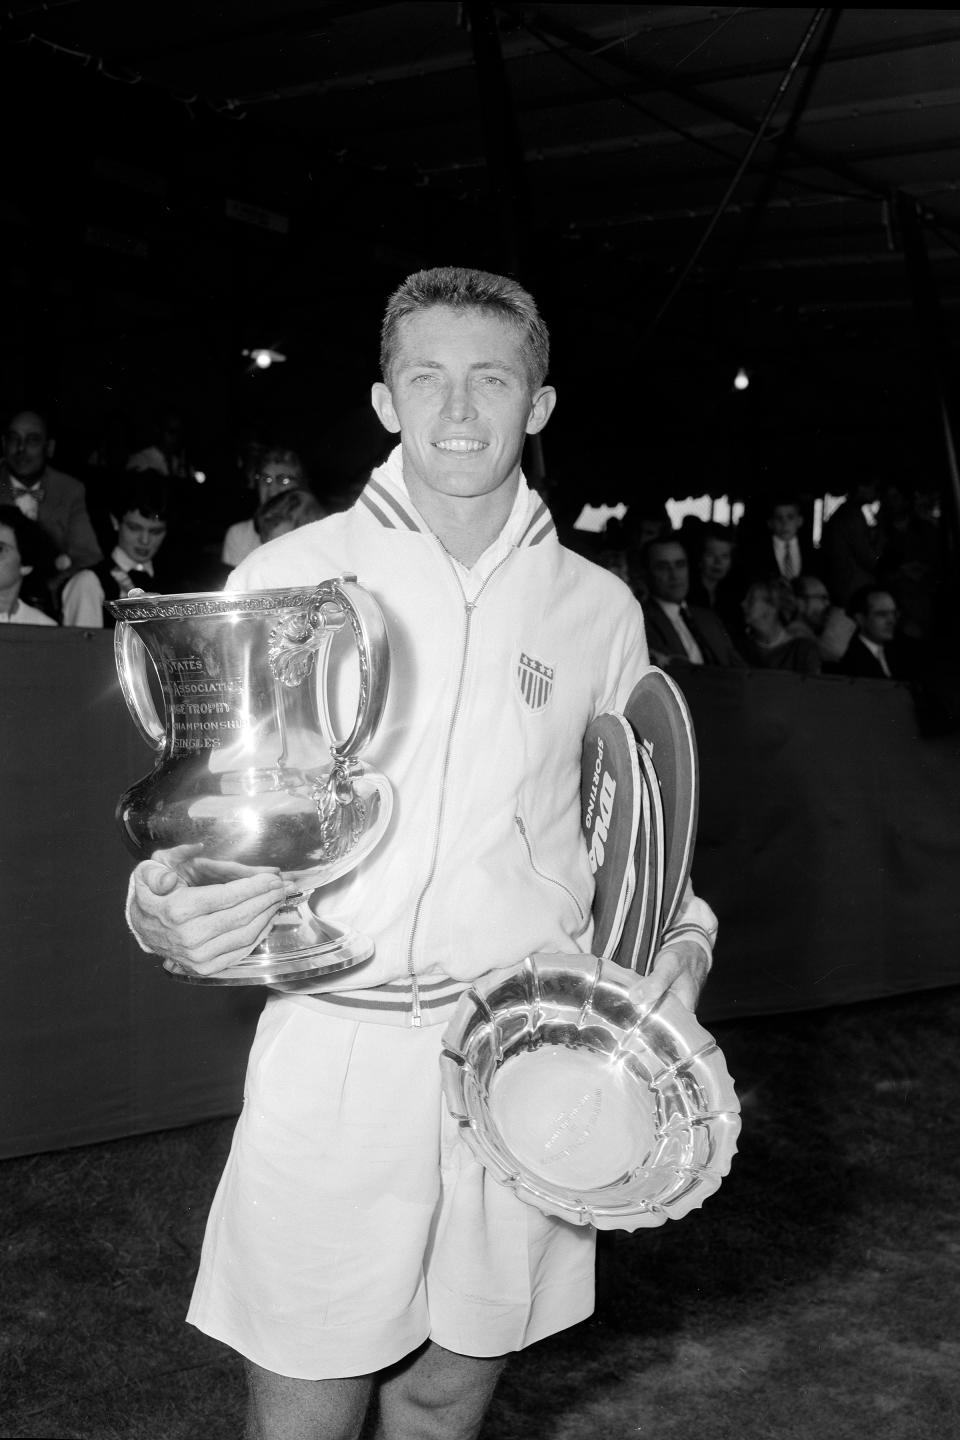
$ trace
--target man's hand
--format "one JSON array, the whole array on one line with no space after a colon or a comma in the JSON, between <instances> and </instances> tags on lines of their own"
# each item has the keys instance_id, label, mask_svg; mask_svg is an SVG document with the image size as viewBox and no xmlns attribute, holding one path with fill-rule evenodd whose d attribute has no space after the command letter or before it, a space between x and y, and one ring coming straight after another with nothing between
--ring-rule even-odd
<instances>
[{"instance_id":1,"label":"man's hand","mask_svg":"<svg viewBox=\"0 0 960 1440\"><path fill-rule=\"evenodd\" d=\"M644 982L645 993L653 1001L665 992L673 993L692 1013L696 1009L696 1005L710 969L710 965L704 948L693 940L677 939L664 947L658 952L651 970Z\"/></svg>"},{"instance_id":2,"label":"man's hand","mask_svg":"<svg viewBox=\"0 0 960 1440\"><path fill-rule=\"evenodd\" d=\"M287 895L296 889L284 882L278 872L203 858L200 845L184 845L156 852L151 859L140 863L134 871L128 905L128 918L136 936L149 951L171 959L197 975L213 975L246 956L261 939Z\"/></svg>"}]
</instances>

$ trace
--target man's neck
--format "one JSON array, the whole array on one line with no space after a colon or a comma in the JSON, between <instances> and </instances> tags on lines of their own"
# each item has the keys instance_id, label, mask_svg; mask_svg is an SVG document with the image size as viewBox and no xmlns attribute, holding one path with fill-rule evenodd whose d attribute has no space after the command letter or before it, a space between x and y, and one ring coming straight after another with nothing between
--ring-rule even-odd
<instances>
[{"instance_id":1,"label":"man's neck","mask_svg":"<svg viewBox=\"0 0 960 1440\"><path fill-rule=\"evenodd\" d=\"M411 481L405 472L404 478L411 499L422 517L450 555L467 568L471 568L502 532L512 511L519 484L519 471L515 477L488 494L465 497L440 494L426 486L415 477Z\"/></svg>"}]
</instances>

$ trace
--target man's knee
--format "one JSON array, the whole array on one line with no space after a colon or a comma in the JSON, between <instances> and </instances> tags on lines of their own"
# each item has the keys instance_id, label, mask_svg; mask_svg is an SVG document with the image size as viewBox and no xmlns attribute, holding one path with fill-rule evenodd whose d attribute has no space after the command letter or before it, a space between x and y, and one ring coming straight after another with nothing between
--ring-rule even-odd
<instances>
[{"instance_id":1,"label":"man's knee","mask_svg":"<svg viewBox=\"0 0 960 1440\"><path fill-rule=\"evenodd\" d=\"M312 1381L281 1376L246 1361L248 1396L247 1440L358 1440L371 1394L372 1376Z\"/></svg>"},{"instance_id":2,"label":"man's knee","mask_svg":"<svg viewBox=\"0 0 960 1440\"><path fill-rule=\"evenodd\" d=\"M383 1376L380 1389L380 1423L376 1440L470 1440L478 1434L507 1357L479 1358L459 1355L429 1341L420 1351Z\"/></svg>"}]
</instances>

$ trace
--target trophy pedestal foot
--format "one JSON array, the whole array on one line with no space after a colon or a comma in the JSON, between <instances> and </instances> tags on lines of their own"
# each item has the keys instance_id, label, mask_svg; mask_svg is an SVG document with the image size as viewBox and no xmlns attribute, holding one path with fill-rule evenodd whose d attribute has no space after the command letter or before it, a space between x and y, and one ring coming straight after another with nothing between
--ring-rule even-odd
<instances>
[{"instance_id":1,"label":"trophy pedestal foot","mask_svg":"<svg viewBox=\"0 0 960 1440\"><path fill-rule=\"evenodd\" d=\"M249 955L215 974L199 975L189 972L174 960L164 960L164 969L176 978L192 984L264 986L289 992L308 990L323 976L360 965L372 956L375 944L368 937L320 919L313 914L305 897L297 904L289 904L279 911L270 930Z\"/></svg>"}]
</instances>

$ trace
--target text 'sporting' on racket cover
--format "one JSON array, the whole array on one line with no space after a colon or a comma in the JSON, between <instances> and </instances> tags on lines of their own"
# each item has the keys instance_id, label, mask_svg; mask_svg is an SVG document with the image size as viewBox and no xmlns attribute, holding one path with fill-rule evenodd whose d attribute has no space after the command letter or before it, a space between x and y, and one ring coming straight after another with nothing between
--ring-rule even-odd
<instances>
[{"instance_id":1,"label":"text 'sporting' on racket cover","mask_svg":"<svg viewBox=\"0 0 960 1440\"><path fill-rule=\"evenodd\" d=\"M618 944L637 883L636 850L643 791L635 736L623 715L608 712L592 721L584 738L581 779L581 807L582 825L596 887L593 908L594 930L593 953L603 959L611 958Z\"/></svg>"}]
</instances>

